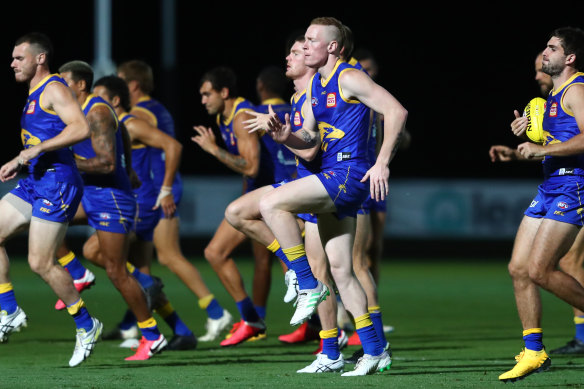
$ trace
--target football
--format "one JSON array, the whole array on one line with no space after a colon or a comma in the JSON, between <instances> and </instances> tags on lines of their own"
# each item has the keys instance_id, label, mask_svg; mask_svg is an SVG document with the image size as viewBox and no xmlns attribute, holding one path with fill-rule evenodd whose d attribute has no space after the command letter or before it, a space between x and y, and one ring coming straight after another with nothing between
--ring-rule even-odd
<instances>
[{"instance_id":1,"label":"football","mask_svg":"<svg viewBox=\"0 0 584 389\"><path fill-rule=\"evenodd\" d=\"M525 133L530 140L541 145L544 141L543 124L543 116L544 116L546 100L540 97L536 97L531 100L524 109L523 116L527 117L528 121L527 128Z\"/></svg>"}]
</instances>

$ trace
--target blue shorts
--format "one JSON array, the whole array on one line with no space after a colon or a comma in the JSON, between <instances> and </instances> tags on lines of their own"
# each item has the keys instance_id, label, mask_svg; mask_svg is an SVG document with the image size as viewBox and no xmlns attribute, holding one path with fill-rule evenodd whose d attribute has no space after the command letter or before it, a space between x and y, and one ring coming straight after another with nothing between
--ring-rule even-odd
<instances>
[{"instance_id":1,"label":"blue shorts","mask_svg":"<svg viewBox=\"0 0 584 389\"><path fill-rule=\"evenodd\" d=\"M538 187L538 193L524 213L527 216L535 218L545 218L580 226L584 226L584 216L582 215L584 208L584 177L578 176L551 177Z\"/></svg>"},{"instance_id":2,"label":"blue shorts","mask_svg":"<svg viewBox=\"0 0 584 389\"><path fill-rule=\"evenodd\" d=\"M339 219L347 216L356 217L357 212L366 199L370 192L369 182L360 182L369 168L364 164L347 162L343 163L337 163L334 168L326 169L315 175L324 186L328 193L336 208L336 214Z\"/></svg>"},{"instance_id":3,"label":"blue shorts","mask_svg":"<svg viewBox=\"0 0 584 389\"><path fill-rule=\"evenodd\" d=\"M155 206L157 196L155 197L149 196L145 198L143 197L138 199L137 204L137 210L133 225L133 230L138 238L143 241L147 241L149 242L153 240L153 236L154 230L163 214L159 209L155 210L151 209Z\"/></svg>"},{"instance_id":4,"label":"blue shorts","mask_svg":"<svg viewBox=\"0 0 584 389\"><path fill-rule=\"evenodd\" d=\"M367 199L363 203L359 209L357 213L367 215L373 212L383 213L386 212L386 203L387 197L383 200L377 201L371 198L370 193Z\"/></svg>"},{"instance_id":5,"label":"blue shorts","mask_svg":"<svg viewBox=\"0 0 584 389\"><path fill-rule=\"evenodd\" d=\"M82 204L88 219L88 224L97 230L118 233L130 233L136 212L136 201L132 192L111 188L104 188L92 186L85 186L82 200Z\"/></svg>"},{"instance_id":6,"label":"blue shorts","mask_svg":"<svg viewBox=\"0 0 584 389\"><path fill-rule=\"evenodd\" d=\"M82 182L80 177L72 177L71 182L63 182L56 179L53 175L46 173L40 181L29 177L20 180L15 188L9 192L32 205L32 217L54 222L63 223L67 223L72 220L76 213L84 191Z\"/></svg>"},{"instance_id":7,"label":"blue shorts","mask_svg":"<svg viewBox=\"0 0 584 389\"><path fill-rule=\"evenodd\" d=\"M296 216L306 222L317 224L317 215L312 213L300 213L296 215ZM300 178L296 178L292 179L289 180L287 179L275 184L272 184L272 187L277 188L287 183L295 180Z\"/></svg>"}]
</instances>

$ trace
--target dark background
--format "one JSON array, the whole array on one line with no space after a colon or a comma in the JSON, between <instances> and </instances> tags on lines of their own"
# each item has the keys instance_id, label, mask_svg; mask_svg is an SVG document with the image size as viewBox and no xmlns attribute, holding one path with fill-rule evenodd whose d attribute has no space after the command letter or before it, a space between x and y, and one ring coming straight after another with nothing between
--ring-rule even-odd
<instances>
[{"instance_id":1,"label":"dark background","mask_svg":"<svg viewBox=\"0 0 584 389\"><path fill-rule=\"evenodd\" d=\"M491 144L518 145L509 128L514 108L520 111L531 98L540 95L534 79L534 58L545 46L550 32L557 27L569 25L582 27L584 23L584 2L559 2L547 7L534 7L533 3L473 3L467 6L452 6L442 2L439 6L387 4L388 10L354 6L343 8L324 2L301 9L299 2L291 2L283 11L280 4L249 3L245 6L217 2L213 4L176 0L177 67L167 70L161 65L161 1L113 0L113 60L117 63L130 59L143 59L154 68L156 89L152 95L167 105L175 117L178 138L185 144L181 169L182 174L234 174L190 141L193 124L214 124L201 105L198 90L200 76L215 65L228 65L236 71L241 95L255 102L255 77L267 65L285 65L286 41L296 31L303 32L313 17L334 15L353 30L357 47L367 48L375 54L381 67L378 82L399 99L409 112L407 126L412 135L410 150L400 152L392 164L392 177L423 178L492 178L539 177L540 169L534 164L490 164L488 150ZM93 63L93 1L85 1L50 3L33 1L3 4L2 45L5 61L2 83L5 98L3 131L4 135L0 150L4 162L20 151L19 118L27 93L25 86L16 84L10 66L11 54L15 39L24 33L35 30L47 33L55 45L54 72L63 62L78 59Z\"/></svg>"}]
</instances>

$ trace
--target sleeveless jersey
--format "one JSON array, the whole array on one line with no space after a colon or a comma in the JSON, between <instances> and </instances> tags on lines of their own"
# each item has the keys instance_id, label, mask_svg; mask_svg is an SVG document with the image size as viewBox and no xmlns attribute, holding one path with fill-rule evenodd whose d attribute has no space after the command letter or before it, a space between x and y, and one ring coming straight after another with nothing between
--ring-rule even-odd
<instances>
[{"instance_id":1,"label":"sleeveless jersey","mask_svg":"<svg viewBox=\"0 0 584 389\"><path fill-rule=\"evenodd\" d=\"M574 116L563 104L563 98L566 90L576 84L584 84L584 73L578 73L575 74L556 90L552 91L547 99L543 121L544 137L544 145L564 142L581 133ZM543 162L544 177L568 175L575 175L584 176L584 154L576 155L564 157L546 156Z\"/></svg>"},{"instance_id":2,"label":"sleeveless jersey","mask_svg":"<svg viewBox=\"0 0 584 389\"><path fill-rule=\"evenodd\" d=\"M292 108L290 121L291 119L292 132L296 132L301 129L304 121L304 118L302 112L302 107L306 99L306 89L299 94L297 93L292 96L291 101ZM317 156L311 161L307 161L297 156L296 155L297 173L297 177L300 178L320 172L322 150L319 149Z\"/></svg>"},{"instance_id":3,"label":"sleeveless jersey","mask_svg":"<svg viewBox=\"0 0 584 389\"><path fill-rule=\"evenodd\" d=\"M166 108L160 102L147 96L140 99L133 108L145 113L152 119L153 125L170 136L176 139L174 122L172 117ZM150 152L152 161L152 170L154 183L158 191L160 189L164 180L165 170L165 155L162 149L153 148ZM173 188L180 186L182 189L182 179L180 174L177 170L173 184ZM179 197L172 190L176 201Z\"/></svg>"},{"instance_id":4,"label":"sleeveless jersey","mask_svg":"<svg viewBox=\"0 0 584 389\"><path fill-rule=\"evenodd\" d=\"M274 181L279 182L293 178L296 173L296 164L295 155L287 148L283 145L274 141L271 137L262 131L260 140L270 156L270 161L274 169ZM255 107L257 112L265 113L269 113L269 105L271 105L273 110L277 115L282 123L285 123L285 115L290 114L291 108L290 104L285 103L283 99L271 99L263 101L261 105Z\"/></svg>"},{"instance_id":5,"label":"sleeveless jersey","mask_svg":"<svg viewBox=\"0 0 584 389\"><path fill-rule=\"evenodd\" d=\"M43 93L48 85L52 83L60 83L67 87L66 83L59 75L51 74L38 83L30 92L21 119L21 139L25 149L36 145L44 141L52 138L61 133L66 126L64 122L60 119L56 112L42 108ZM79 173L76 166L73 154L69 147L56 150L43 153L30 161L28 168L28 172L31 177L37 180L44 176L46 172L51 172L58 181L68 181L73 177L79 180Z\"/></svg>"},{"instance_id":6,"label":"sleeveless jersey","mask_svg":"<svg viewBox=\"0 0 584 389\"><path fill-rule=\"evenodd\" d=\"M365 165L369 164L367 149L369 118L369 108L357 100L351 100L344 96L339 84L339 76L346 71L356 71L353 67L340 59L327 79L322 79L320 73L316 73L310 81L311 92L312 96L311 105L320 132L322 155L322 164L321 169L333 168L338 162L350 161Z\"/></svg>"},{"instance_id":7,"label":"sleeveless jersey","mask_svg":"<svg viewBox=\"0 0 584 389\"><path fill-rule=\"evenodd\" d=\"M121 131L119 127L118 119L113 109L105 100L98 96L90 94L82 106L83 113L87 116L93 107L101 105L106 106L110 111L115 119L116 130L115 133L115 153L116 151L115 171L110 174L95 174L82 172L81 175L85 186L91 186L113 188L130 191L132 189L126 169L124 157L124 146ZM76 158L83 159L90 159L96 156L91 139L90 138L72 146Z\"/></svg>"}]
</instances>

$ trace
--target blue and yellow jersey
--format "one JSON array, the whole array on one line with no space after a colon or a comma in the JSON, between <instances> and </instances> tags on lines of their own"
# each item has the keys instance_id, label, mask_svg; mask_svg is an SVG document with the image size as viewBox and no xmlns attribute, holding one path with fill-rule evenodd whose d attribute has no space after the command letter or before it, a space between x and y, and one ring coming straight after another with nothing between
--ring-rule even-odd
<instances>
[{"instance_id":1,"label":"blue and yellow jersey","mask_svg":"<svg viewBox=\"0 0 584 389\"><path fill-rule=\"evenodd\" d=\"M333 168L338 162L347 161L369 164L369 159L367 153L367 148L369 124L369 108L358 100L353 100L344 96L339 84L339 76L345 71L356 71L356 69L347 63L339 60L326 80L322 78L319 72L314 75L309 84L311 88L311 104L320 134L322 154L322 169Z\"/></svg>"},{"instance_id":2,"label":"blue and yellow jersey","mask_svg":"<svg viewBox=\"0 0 584 389\"><path fill-rule=\"evenodd\" d=\"M56 112L42 107L43 94L46 87L52 83L60 83L67 87L66 83L58 74L51 74L46 77L30 90L29 94L21 119L21 139L25 149L39 144L60 134L66 126L64 122L60 119ZM29 174L35 179L39 179L48 171L53 173L57 179L65 181L73 175L78 178L79 174L74 159L72 152L69 148L64 148L44 153L31 160L28 169Z\"/></svg>"},{"instance_id":3,"label":"blue and yellow jersey","mask_svg":"<svg viewBox=\"0 0 584 389\"><path fill-rule=\"evenodd\" d=\"M100 106L104 106L108 108L115 120L116 131L115 132L115 142L116 162L115 171L110 174L94 174L82 172L81 174L85 186L93 186L106 188L114 188L124 190L131 190L131 186L126 169L124 157L124 146L121 132L119 129L118 118L113 109L105 100L98 96L90 94L82 105L83 112L87 116L93 107ZM96 157L91 138L90 138L72 146L75 158L82 159L88 159Z\"/></svg>"},{"instance_id":4,"label":"blue and yellow jersey","mask_svg":"<svg viewBox=\"0 0 584 389\"><path fill-rule=\"evenodd\" d=\"M304 117L302 111L302 107L306 100L306 89L300 93L295 93L291 99L291 115L290 119L292 128L292 132L296 132L300 130L304 122ZM308 161L296 156L297 172L297 177L300 178L320 172L322 150L319 150L317 156L312 161Z\"/></svg>"},{"instance_id":5,"label":"blue and yellow jersey","mask_svg":"<svg viewBox=\"0 0 584 389\"><path fill-rule=\"evenodd\" d=\"M159 193L155 186L151 172L151 153L154 148L141 143L132 143L132 166L138 177L141 183L140 187L134 189L133 191L137 196L138 203L140 203L142 199L154 196L155 199ZM120 122L124 125L132 120L136 119L135 116L124 112L119 118Z\"/></svg>"},{"instance_id":6,"label":"blue and yellow jersey","mask_svg":"<svg viewBox=\"0 0 584 389\"><path fill-rule=\"evenodd\" d=\"M218 114L216 118L222 138L228 152L234 155L239 155L239 151L237 145L237 137L233 130L233 125L235 117L247 111L255 111L255 108L252 103L242 97L236 98L231 111L229 115L225 117L222 114Z\"/></svg>"},{"instance_id":7,"label":"blue and yellow jersey","mask_svg":"<svg viewBox=\"0 0 584 389\"><path fill-rule=\"evenodd\" d=\"M260 140L267 151L270 158L269 163L273 164L274 176L274 181L279 182L292 179L296 176L296 164L295 155L287 148L283 145L274 141L271 137L262 131ZM277 115L282 123L285 123L285 115L291 113L291 105L281 99L275 98L263 101L261 105L255 107L257 112L265 113L269 113L269 105L271 105L273 110Z\"/></svg>"},{"instance_id":8,"label":"blue and yellow jersey","mask_svg":"<svg viewBox=\"0 0 584 389\"><path fill-rule=\"evenodd\" d=\"M143 112L150 117L153 126L157 128L173 138L176 138L174 121L168 110L159 102L149 96L141 97L132 110ZM165 172L165 155L163 149L151 149L152 167L152 172L154 176L154 183L157 189L159 190L163 183ZM182 185L182 179L180 173L177 171L173 185L173 187L180 185Z\"/></svg>"},{"instance_id":9,"label":"blue and yellow jersey","mask_svg":"<svg viewBox=\"0 0 584 389\"><path fill-rule=\"evenodd\" d=\"M573 113L564 105L563 100L566 91L575 84L584 84L584 73L579 73L575 74L556 90L552 90L547 100L543 122L544 138L544 145L564 142L581 133ZM584 176L584 154L562 157L556 157L546 156L543 162L544 172L545 177L568 174Z\"/></svg>"}]
</instances>

